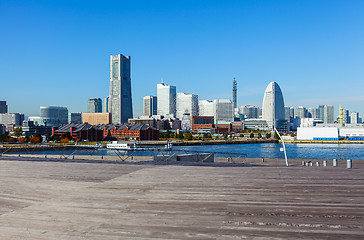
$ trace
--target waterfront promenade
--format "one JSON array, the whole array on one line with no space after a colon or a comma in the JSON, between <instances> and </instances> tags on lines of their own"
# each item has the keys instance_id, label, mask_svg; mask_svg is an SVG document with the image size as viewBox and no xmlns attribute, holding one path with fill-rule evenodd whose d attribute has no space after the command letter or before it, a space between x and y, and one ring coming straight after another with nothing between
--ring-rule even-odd
<instances>
[{"instance_id":1,"label":"waterfront promenade","mask_svg":"<svg viewBox=\"0 0 364 240\"><path fill-rule=\"evenodd\" d=\"M224 163L225 158L217 158L217 164L154 164L145 157L136 157L133 162L123 162L113 159L79 159L39 158L26 156L9 155L0 157L0 239L298 239L364 239L364 160L353 160L353 169L346 169L344 161L334 168L329 160L329 167L309 167L300 167L301 160L289 160L292 166L284 167L284 159L265 159L264 164L258 159L245 159L243 164Z\"/></svg>"}]
</instances>

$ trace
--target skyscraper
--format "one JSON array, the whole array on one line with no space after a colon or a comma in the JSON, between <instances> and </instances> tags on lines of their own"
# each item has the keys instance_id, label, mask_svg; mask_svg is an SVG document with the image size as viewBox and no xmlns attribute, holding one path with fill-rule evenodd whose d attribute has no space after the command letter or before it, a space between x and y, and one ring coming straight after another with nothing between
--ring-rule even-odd
<instances>
[{"instance_id":1,"label":"skyscraper","mask_svg":"<svg viewBox=\"0 0 364 240\"><path fill-rule=\"evenodd\" d=\"M109 111L109 97L106 97L104 100L103 108L103 112L106 113L110 112Z\"/></svg>"},{"instance_id":2,"label":"skyscraper","mask_svg":"<svg viewBox=\"0 0 364 240\"><path fill-rule=\"evenodd\" d=\"M215 123L224 122L233 122L234 120L234 110L232 101L229 99L217 99L213 101L213 107L214 117Z\"/></svg>"},{"instance_id":3,"label":"skyscraper","mask_svg":"<svg viewBox=\"0 0 364 240\"><path fill-rule=\"evenodd\" d=\"M267 87L264 94L262 109L262 119L266 120L269 127L269 128L273 129L274 127L282 129L281 122L286 120L285 119L285 115L284 102L282 92L279 86L276 82L271 82Z\"/></svg>"},{"instance_id":4,"label":"skyscraper","mask_svg":"<svg viewBox=\"0 0 364 240\"><path fill-rule=\"evenodd\" d=\"M6 101L0 101L0 113L7 113L8 111L8 107L6 103Z\"/></svg>"},{"instance_id":5,"label":"skyscraper","mask_svg":"<svg viewBox=\"0 0 364 240\"><path fill-rule=\"evenodd\" d=\"M102 100L99 98L91 98L93 99L88 99L88 113L97 113L102 112Z\"/></svg>"},{"instance_id":6,"label":"skyscraper","mask_svg":"<svg viewBox=\"0 0 364 240\"><path fill-rule=\"evenodd\" d=\"M237 108L237 80L236 82L235 77L232 84L232 89L233 101L233 105L234 109Z\"/></svg>"},{"instance_id":7,"label":"skyscraper","mask_svg":"<svg viewBox=\"0 0 364 240\"><path fill-rule=\"evenodd\" d=\"M334 123L334 107L331 105L324 105L324 123L327 124Z\"/></svg>"},{"instance_id":8,"label":"skyscraper","mask_svg":"<svg viewBox=\"0 0 364 240\"><path fill-rule=\"evenodd\" d=\"M157 112L159 115L175 117L176 113L176 87L165 84L162 82L161 84L157 84Z\"/></svg>"},{"instance_id":9,"label":"skyscraper","mask_svg":"<svg viewBox=\"0 0 364 240\"><path fill-rule=\"evenodd\" d=\"M324 107L326 106L322 105L319 105L318 110L319 115L318 118L324 122Z\"/></svg>"},{"instance_id":10,"label":"skyscraper","mask_svg":"<svg viewBox=\"0 0 364 240\"><path fill-rule=\"evenodd\" d=\"M214 116L213 107L213 101L205 100L200 100L199 103L199 116Z\"/></svg>"},{"instance_id":11,"label":"skyscraper","mask_svg":"<svg viewBox=\"0 0 364 240\"><path fill-rule=\"evenodd\" d=\"M353 112L352 111L351 115L350 119L351 117L351 122L352 124L356 124L360 123L359 120L359 113L357 112Z\"/></svg>"},{"instance_id":12,"label":"skyscraper","mask_svg":"<svg viewBox=\"0 0 364 240\"><path fill-rule=\"evenodd\" d=\"M129 118L133 118L132 98L131 87L131 70L130 72L131 62L130 64L131 56L124 56L120 54L113 56L112 54L110 57L110 82L109 105L109 111L112 115L112 123L127 123Z\"/></svg>"},{"instance_id":13,"label":"skyscraper","mask_svg":"<svg viewBox=\"0 0 364 240\"><path fill-rule=\"evenodd\" d=\"M144 97L143 98L143 116L148 116L157 115L157 97L155 96L146 96Z\"/></svg>"},{"instance_id":14,"label":"skyscraper","mask_svg":"<svg viewBox=\"0 0 364 240\"><path fill-rule=\"evenodd\" d=\"M177 102L176 117L180 119L182 119L184 114L188 113L191 116L198 116L199 114L199 105L198 96L190 93L177 93Z\"/></svg>"},{"instance_id":15,"label":"skyscraper","mask_svg":"<svg viewBox=\"0 0 364 240\"><path fill-rule=\"evenodd\" d=\"M309 117L307 115L307 109L305 107L301 106L300 105L297 109L296 107L296 117L301 118L305 118Z\"/></svg>"}]
</instances>

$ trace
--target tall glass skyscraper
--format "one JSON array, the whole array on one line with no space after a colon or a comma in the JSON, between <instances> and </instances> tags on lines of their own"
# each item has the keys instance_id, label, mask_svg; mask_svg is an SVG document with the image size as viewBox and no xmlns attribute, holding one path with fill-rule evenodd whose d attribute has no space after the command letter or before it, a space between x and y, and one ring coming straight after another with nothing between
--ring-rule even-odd
<instances>
[{"instance_id":1,"label":"tall glass skyscraper","mask_svg":"<svg viewBox=\"0 0 364 240\"><path fill-rule=\"evenodd\" d=\"M176 116L177 118L182 119L184 114L188 113L191 116L198 116L199 114L199 105L198 96L194 94L188 93L177 93L177 103Z\"/></svg>"},{"instance_id":2,"label":"tall glass skyscraper","mask_svg":"<svg viewBox=\"0 0 364 240\"><path fill-rule=\"evenodd\" d=\"M88 113L98 113L102 112L102 100L99 98L91 98L93 99L88 99Z\"/></svg>"},{"instance_id":3,"label":"tall glass skyscraper","mask_svg":"<svg viewBox=\"0 0 364 240\"><path fill-rule=\"evenodd\" d=\"M143 99L143 116L148 116L157 115L157 97L155 96L145 96Z\"/></svg>"},{"instance_id":4,"label":"tall glass skyscraper","mask_svg":"<svg viewBox=\"0 0 364 240\"><path fill-rule=\"evenodd\" d=\"M130 67L131 65L130 61L131 57L129 56L123 56L121 53L115 56L111 55L110 58L110 82L109 105L109 111L112 115L112 123L127 123L129 118L133 118L132 100Z\"/></svg>"},{"instance_id":5,"label":"tall glass skyscraper","mask_svg":"<svg viewBox=\"0 0 364 240\"><path fill-rule=\"evenodd\" d=\"M275 127L278 129L283 127L279 126L281 121L285 121L285 113L283 95L281 89L277 83L275 82L271 82L267 87L264 94L262 110L262 119L266 120L269 127L269 128L273 129Z\"/></svg>"},{"instance_id":6,"label":"tall glass skyscraper","mask_svg":"<svg viewBox=\"0 0 364 240\"><path fill-rule=\"evenodd\" d=\"M176 87L161 83L162 84L157 84L157 111L159 115L175 117L176 113Z\"/></svg>"}]
</instances>

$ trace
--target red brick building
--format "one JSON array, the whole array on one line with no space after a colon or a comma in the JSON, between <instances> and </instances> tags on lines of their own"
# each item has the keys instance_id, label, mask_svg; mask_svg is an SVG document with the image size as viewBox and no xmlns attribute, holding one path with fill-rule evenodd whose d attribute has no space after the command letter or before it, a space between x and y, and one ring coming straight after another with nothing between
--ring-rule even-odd
<instances>
[{"instance_id":1,"label":"red brick building","mask_svg":"<svg viewBox=\"0 0 364 240\"><path fill-rule=\"evenodd\" d=\"M66 124L58 128L54 127L52 129L52 135L56 134L57 135L61 136L63 133L70 132L71 135L73 139L74 140L78 139L79 140L100 141L102 141L104 137L103 134L103 130L102 130L95 126L91 125L87 123L73 123L71 124Z\"/></svg>"},{"instance_id":2,"label":"red brick building","mask_svg":"<svg viewBox=\"0 0 364 240\"><path fill-rule=\"evenodd\" d=\"M201 128L208 129L215 128L214 123L214 117L212 116L191 116L191 125L192 131L196 131Z\"/></svg>"},{"instance_id":3,"label":"red brick building","mask_svg":"<svg viewBox=\"0 0 364 240\"><path fill-rule=\"evenodd\" d=\"M145 124L109 124L105 125L98 125L97 127L103 130L103 136L106 137L111 135L111 136L119 139L123 138L124 139L131 139L129 138L140 140L158 140L159 138L159 132L160 131L155 128Z\"/></svg>"}]
</instances>

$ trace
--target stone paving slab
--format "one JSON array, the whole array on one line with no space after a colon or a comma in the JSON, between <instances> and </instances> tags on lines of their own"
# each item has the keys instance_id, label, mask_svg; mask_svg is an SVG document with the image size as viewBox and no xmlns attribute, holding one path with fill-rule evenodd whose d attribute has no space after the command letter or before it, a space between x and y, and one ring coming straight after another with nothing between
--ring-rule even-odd
<instances>
[{"instance_id":1,"label":"stone paving slab","mask_svg":"<svg viewBox=\"0 0 364 240\"><path fill-rule=\"evenodd\" d=\"M80 162L31 161L25 158L21 161L6 157L0 157L0 239L364 239L364 161L358 160L353 163L354 169L326 167L301 167L298 160L290 167L283 167L265 162L262 166L240 166L188 165L120 164Z\"/></svg>"}]
</instances>

